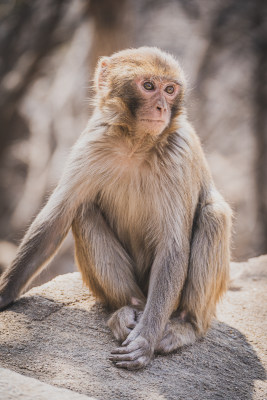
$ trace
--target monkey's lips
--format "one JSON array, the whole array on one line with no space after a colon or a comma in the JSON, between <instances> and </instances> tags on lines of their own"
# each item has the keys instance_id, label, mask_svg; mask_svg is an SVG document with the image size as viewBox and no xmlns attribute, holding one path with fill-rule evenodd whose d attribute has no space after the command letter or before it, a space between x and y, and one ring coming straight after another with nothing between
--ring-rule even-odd
<instances>
[{"instance_id":1,"label":"monkey's lips","mask_svg":"<svg viewBox=\"0 0 267 400\"><path fill-rule=\"evenodd\" d=\"M164 120L152 119L141 119L142 122L157 123L165 123L165 122Z\"/></svg>"}]
</instances>

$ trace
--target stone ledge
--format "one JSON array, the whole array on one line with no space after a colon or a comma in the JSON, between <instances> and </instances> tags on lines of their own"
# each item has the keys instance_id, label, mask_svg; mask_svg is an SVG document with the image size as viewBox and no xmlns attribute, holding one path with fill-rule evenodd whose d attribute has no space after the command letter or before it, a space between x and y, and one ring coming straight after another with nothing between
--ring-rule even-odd
<instances>
[{"instance_id":1,"label":"stone ledge","mask_svg":"<svg viewBox=\"0 0 267 400\"><path fill-rule=\"evenodd\" d=\"M4 400L18 400L16 399L38 400L95 400L94 398L83 395L81 395L70 390L58 388L39 381L37 379L31 378L21 375L17 373L4 368L0 368L0 398Z\"/></svg>"},{"instance_id":2,"label":"stone ledge","mask_svg":"<svg viewBox=\"0 0 267 400\"><path fill-rule=\"evenodd\" d=\"M176 400L253 399L266 399L267 393L265 379L266 352L267 256L262 256L243 263L232 263L231 268L232 281L230 288L218 309L218 320L214 322L206 338L193 345L168 356L158 356L145 370L134 372L116 369L108 359L110 352L117 344L106 325L108 314L93 298L82 284L79 273L63 275L44 285L31 290L7 310L0 314L0 365L10 370L2 369L0 383L0 399L8 400L20 398L29 400L32 392L35 399L76 399L72 393L67 391L57 396L58 387L68 389L84 395L76 398L86 399L89 395L97 399L165 400ZM41 383L39 389L38 380L46 383ZM26 376L36 379L30 381ZM18 376L14 371L25 376ZM22 379L20 394L20 379Z\"/></svg>"}]
</instances>

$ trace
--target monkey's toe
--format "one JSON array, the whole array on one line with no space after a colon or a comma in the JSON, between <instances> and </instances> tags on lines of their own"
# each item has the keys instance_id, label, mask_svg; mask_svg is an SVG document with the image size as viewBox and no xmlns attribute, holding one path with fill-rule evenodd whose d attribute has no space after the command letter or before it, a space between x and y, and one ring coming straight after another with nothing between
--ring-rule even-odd
<instances>
[{"instance_id":1,"label":"monkey's toe","mask_svg":"<svg viewBox=\"0 0 267 400\"><path fill-rule=\"evenodd\" d=\"M169 334L166 336L161 340L156 348L156 352L160 354L167 354L172 352L182 346L182 344L173 334Z\"/></svg>"},{"instance_id":2,"label":"monkey's toe","mask_svg":"<svg viewBox=\"0 0 267 400\"><path fill-rule=\"evenodd\" d=\"M131 307L127 306L125 306L120 309L114 313L108 321L108 325L112 332L114 336L118 341L122 342L127 338L129 334L135 327L137 325L138 319L137 313L135 309Z\"/></svg>"},{"instance_id":3,"label":"monkey's toe","mask_svg":"<svg viewBox=\"0 0 267 400\"><path fill-rule=\"evenodd\" d=\"M198 337L191 323L184 322L180 320L174 322L171 324L167 324L164 334L162 338L157 345L155 351L161 354L167 354L172 352L183 346L190 345L194 343Z\"/></svg>"},{"instance_id":4,"label":"monkey's toe","mask_svg":"<svg viewBox=\"0 0 267 400\"><path fill-rule=\"evenodd\" d=\"M163 336L157 345L155 351L160 354L167 354L172 352L178 348L182 346L181 334L179 336L179 332L175 331L171 323L167 323Z\"/></svg>"}]
</instances>

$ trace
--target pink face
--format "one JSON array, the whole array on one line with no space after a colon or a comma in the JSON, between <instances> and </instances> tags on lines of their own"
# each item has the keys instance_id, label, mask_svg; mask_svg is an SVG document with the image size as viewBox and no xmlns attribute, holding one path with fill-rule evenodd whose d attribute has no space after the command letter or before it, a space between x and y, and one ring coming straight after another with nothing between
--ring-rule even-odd
<instances>
[{"instance_id":1,"label":"pink face","mask_svg":"<svg viewBox=\"0 0 267 400\"><path fill-rule=\"evenodd\" d=\"M177 82L151 78L144 78L135 80L141 98L143 102L143 106L139 109L137 117L137 127L138 131L143 131L144 133L148 133L152 135L158 135L166 128L170 121L171 115L171 108L179 92L180 86Z\"/></svg>"}]
</instances>

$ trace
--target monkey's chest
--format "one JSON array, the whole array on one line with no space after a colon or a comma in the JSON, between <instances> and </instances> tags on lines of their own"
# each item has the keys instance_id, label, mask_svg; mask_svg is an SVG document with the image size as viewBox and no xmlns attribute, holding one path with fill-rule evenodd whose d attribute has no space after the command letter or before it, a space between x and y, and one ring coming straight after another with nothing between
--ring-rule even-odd
<instances>
[{"instance_id":1,"label":"monkey's chest","mask_svg":"<svg viewBox=\"0 0 267 400\"><path fill-rule=\"evenodd\" d=\"M185 212L182 199L188 199L189 195L183 195L182 191L187 190L184 183L187 179L178 180L177 175L174 171L176 167L166 168L159 157L155 156L149 159L146 153L139 153L131 157L127 156L127 150L121 149L115 151L113 146L100 165L102 186L98 196L98 205L105 217L107 223L116 237L128 252L140 269L148 266L155 253L155 249L159 243L166 239L166 233L177 229L177 225L182 225Z\"/></svg>"},{"instance_id":2,"label":"monkey's chest","mask_svg":"<svg viewBox=\"0 0 267 400\"><path fill-rule=\"evenodd\" d=\"M108 224L119 241L135 260L146 257L146 254L152 251L152 244L158 232L162 227L162 219L161 212L162 208L158 202L155 185L151 176L148 175L137 169L120 171L120 174L110 171L109 178L99 196L99 206Z\"/></svg>"}]
</instances>

